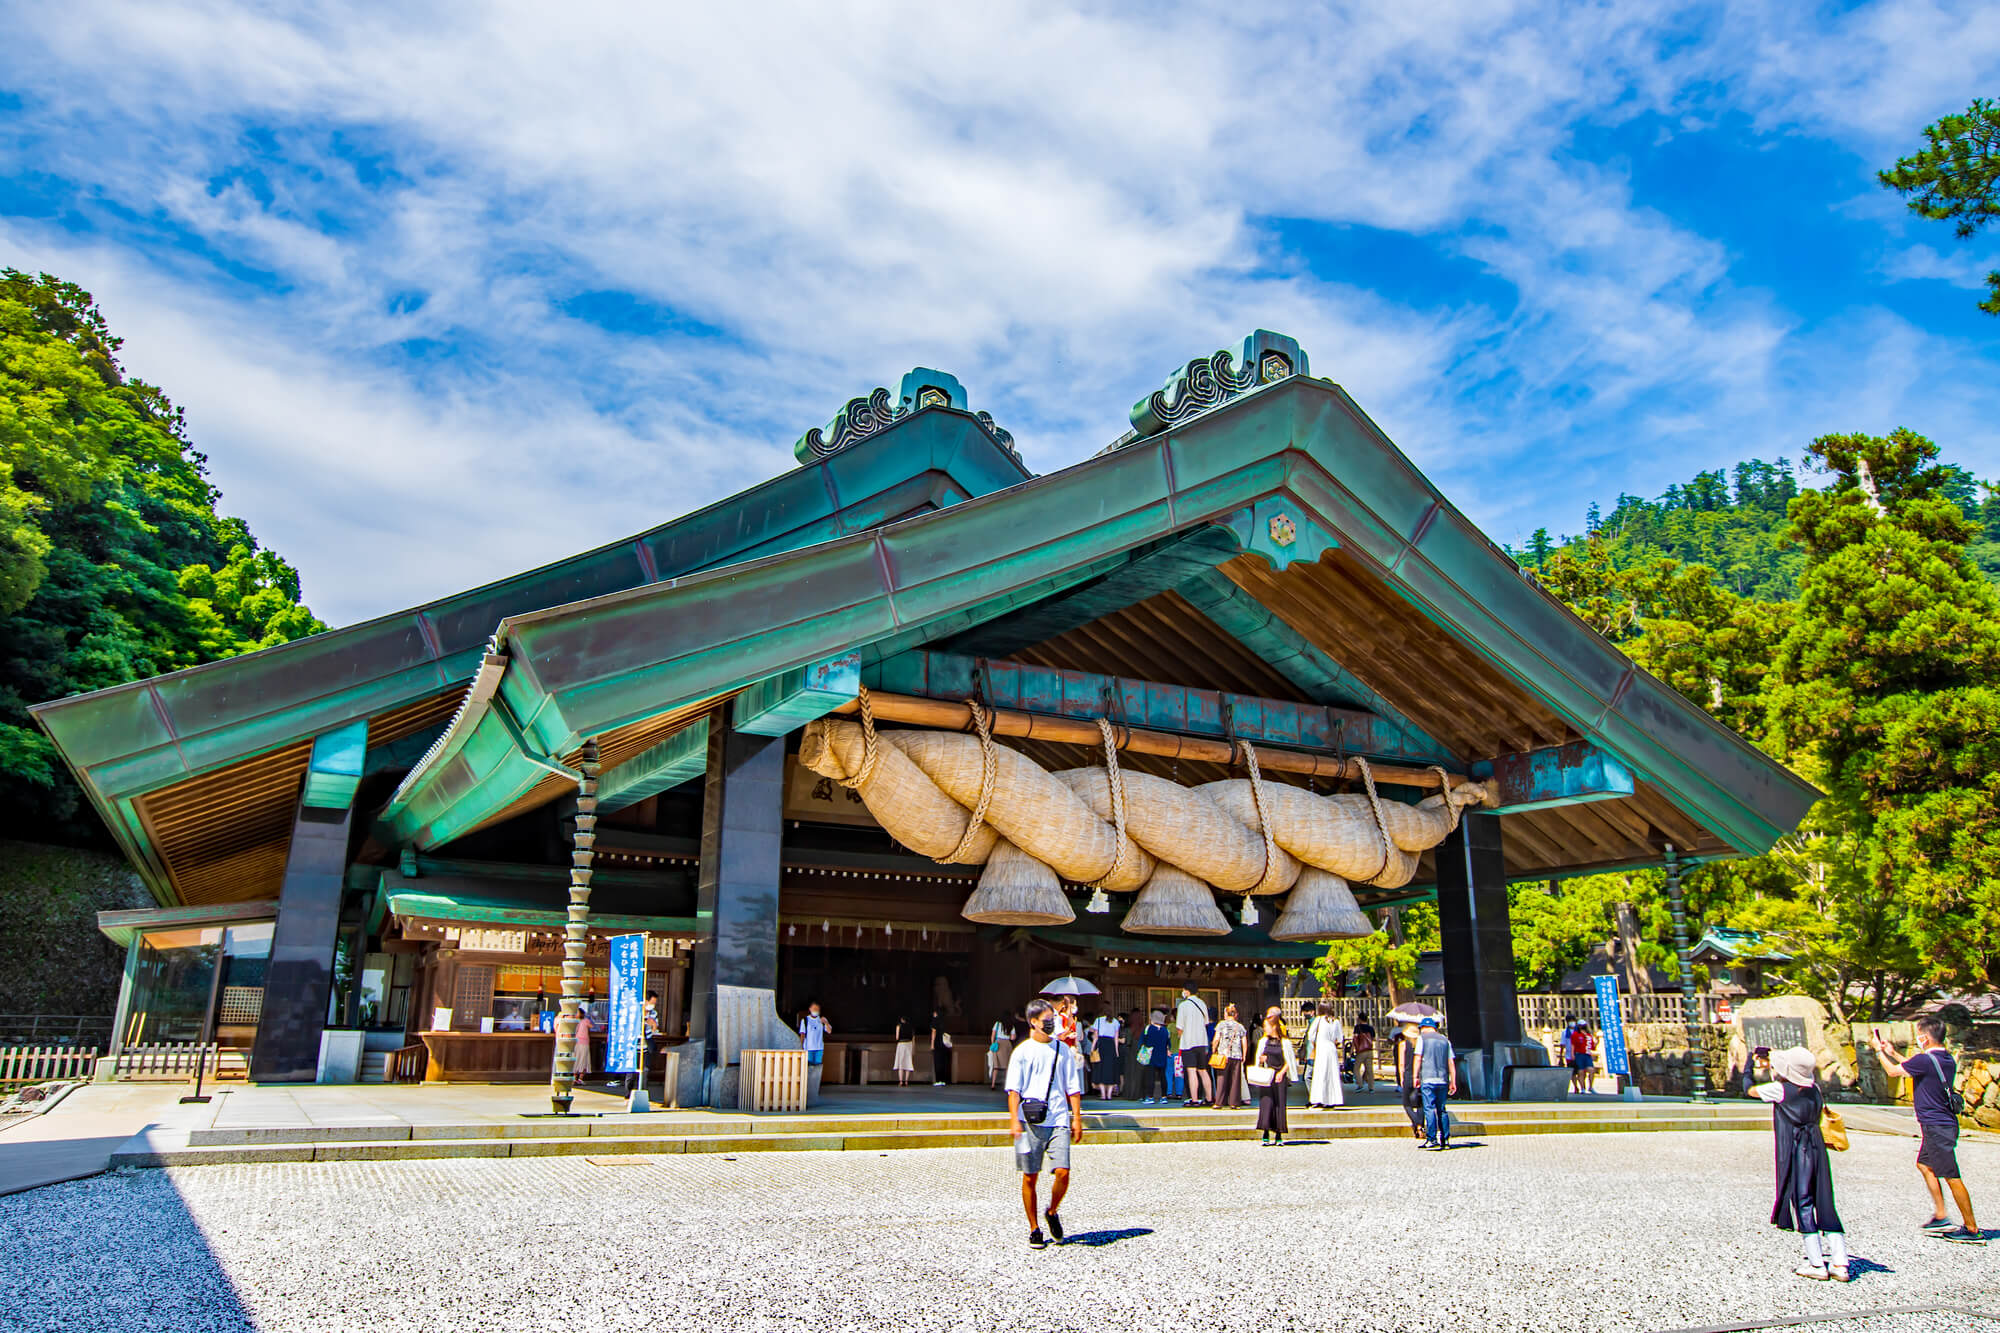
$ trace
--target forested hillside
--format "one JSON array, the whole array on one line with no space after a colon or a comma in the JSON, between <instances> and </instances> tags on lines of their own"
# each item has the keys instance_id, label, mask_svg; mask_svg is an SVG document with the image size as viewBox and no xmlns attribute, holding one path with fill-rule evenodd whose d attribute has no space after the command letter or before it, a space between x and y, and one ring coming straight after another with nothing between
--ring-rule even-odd
<instances>
[{"instance_id":1,"label":"forested hillside","mask_svg":"<svg viewBox=\"0 0 2000 1333\"><path fill-rule=\"evenodd\" d=\"M1757 460L1698 476L1652 500L1622 495L1608 511L1592 505L1579 535L1554 537L1542 529L1514 556L1536 579L1647 669L1829 793L1800 830L1768 855L1698 868L1685 879L1693 923L1759 930L1796 961L1779 972L1780 984L1817 996L1842 1014L1881 1013L1944 991L2000 988L2000 535L2000 501L1993 486L1939 460L1935 444L1901 429L1886 436L1826 436L1812 442L1805 465ZM1663 875L1656 871L1511 886L1517 980L1524 989L1551 990L1611 934L1618 902L1635 903L1647 962L1675 971ZM1410 920L1412 946L1396 951L1379 938L1334 946L1332 965L1411 973L1429 915Z\"/></svg>"},{"instance_id":2,"label":"forested hillside","mask_svg":"<svg viewBox=\"0 0 2000 1333\"><path fill-rule=\"evenodd\" d=\"M260 546L243 521L217 514L218 493L205 476L205 458L191 445L184 416L159 389L125 375L116 358L120 345L87 291L57 279L0 269L0 832L45 841L89 841L99 832L60 760L25 710L34 703L285 642L324 628L300 602L299 576L285 560Z\"/></svg>"}]
</instances>

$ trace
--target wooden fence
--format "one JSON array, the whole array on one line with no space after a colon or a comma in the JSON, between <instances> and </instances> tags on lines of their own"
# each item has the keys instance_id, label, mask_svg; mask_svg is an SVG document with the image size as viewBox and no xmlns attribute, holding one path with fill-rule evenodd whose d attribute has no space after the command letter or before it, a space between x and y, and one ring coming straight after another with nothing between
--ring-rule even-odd
<instances>
[{"instance_id":1,"label":"wooden fence","mask_svg":"<svg viewBox=\"0 0 2000 1333\"><path fill-rule=\"evenodd\" d=\"M807 1102L809 1073L806 1054L803 1050L746 1049L741 1052L738 1108L744 1111L804 1111Z\"/></svg>"},{"instance_id":2,"label":"wooden fence","mask_svg":"<svg viewBox=\"0 0 2000 1333\"><path fill-rule=\"evenodd\" d=\"M72 1079L89 1080L94 1070L97 1051L95 1047L62 1046L0 1047L0 1089L10 1089L43 1082Z\"/></svg>"},{"instance_id":3,"label":"wooden fence","mask_svg":"<svg viewBox=\"0 0 2000 1333\"><path fill-rule=\"evenodd\" d=\"M1595 994L1520 994L1516 1000L1524 1033L1546 1028L1559 1029L1577 1018L1596 1024L1597 1010ZM1684 1023L1687 1019L1679 992L1620 995L1621 1012L1625 1023ZM1387 997L1334 997L1335 1013L1350 1033L1357 1022L1366 1020L1382 1034L1388 1030L1387 1014L1394 1006ZM1282 1001L1287 1029L1295 1036L1302 1034L1318 1000L1309 998L1295 998ZM1694 1022L1705 1024L1719 1022L1717 997L1711 995L1696 995L1694 999ZM1430 996L1421 1001L1437 1009L1448 1025L1449 1012L1443 996Z\"/></svg>"}]
</instances>

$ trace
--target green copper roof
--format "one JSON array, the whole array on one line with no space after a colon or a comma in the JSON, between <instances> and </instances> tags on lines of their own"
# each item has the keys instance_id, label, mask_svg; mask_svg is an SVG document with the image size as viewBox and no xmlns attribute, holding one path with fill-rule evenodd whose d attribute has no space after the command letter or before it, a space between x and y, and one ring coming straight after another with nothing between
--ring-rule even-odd
<instances>
[{"instance_id":1,"label":"green copper roof","mask_svg":"<svg viewBox=\"0 0 2000 1333\"><path fill-rule=\"evenodd\" d=\"M428 847L503 810L548 771L535 758L570 753L586 738L857 648L867 663L965 629L1113 570L1132 552L1169 534L1280 509L1368 561L1405 600L1582 735L1613 752L1736 850L1760 851L1797 824L1818 793L1640 669L1539 588L1446 501L1336 385L1295 377L1249 391L1186 422L1064 470L954 507L803 549L503 620L495 636L498 675L487 701L465 709L434 763L405 783L406 803L390 811L388 833Z\"/></svg>"},{"instance_id":2,"label":"green copper roof","mask_svg":"<svg viewBox=\"0 0 2000 1333\"><path fill-rule=\"evenodd\" d=\"M161 902L175 901L151 838L132 806L135 797L461 686L474 676L495 623L510 613L559 605L866 531L892 519L948 506L1019 482L1030 475L990 423L949 406L916 412L899 422L893 438L865 438L729 498L631 538L418 607L264 651L33 707L113 834Z\"/></svg>"}]
</instances>

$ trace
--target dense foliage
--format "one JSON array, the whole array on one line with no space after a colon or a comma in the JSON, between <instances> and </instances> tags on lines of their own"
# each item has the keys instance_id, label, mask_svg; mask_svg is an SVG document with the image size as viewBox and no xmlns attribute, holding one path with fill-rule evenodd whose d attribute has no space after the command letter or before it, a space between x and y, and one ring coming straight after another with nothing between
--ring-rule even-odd
<instances>
[{"instance_id":1,"label":"dense foliage","mask_svg":"<svg viewBox=\"0 0 2000 1333\"><path fill-rule=\"evenodd\" d=\"M1541 531L1516 558L1591 625L1663 680L1829 792L1800 831L1768 856L1704 867L1687 877L1690 912L1696 922L1757 930L1793 958L1778 979L1845 1012L1860 1004L1878 1013L1943 989L2000 984L2000 695L1994 691L2000 660L2000 495L1960 469L1938 463L1934 444L1901 429L1885 437L1834 435L1814 441L1808 465L1827 484L1805 488L1785 460L1702 474L1651 502L1624 495L1608 516L1592 508L1584 535L1554 539ZM1516 894L1517 971L1523 984L1546 988L1608 934L1617 901L1635 901L1645 925L1647 960L1667 942L1661 875L1652 873L1571 880L1553 897Z\"/></svg>"},{"instance_id":2,"label":"dense foliage","mask_svg":"<svg viewBox=\"0 0 2000 1333\"><path fill-rule=\"evenodd\" d=\"M93 824L59 758L25 711L29 705L295 639L324 628L299 601L299 576L284 560L259 546L243 522L216 514L217 493L205 476L205 458L188 444L184 416L160 390L124 374L116 358L120 345L86 291L54 278L0 269L0 809L5 827L40 838L90 836Z\"/></svg>"},{"instance_id":3,"label":"dense foliage","mask_svg":"<svg viewBox=\"0 0 2000 1333\"><path fill-rule=\"evenodd\" d=\"M1879 182L1903 195L1910 209L1926 219L1954 222L1957 238L1968 239L2000 216L2000 103L1976 98L1964 113L1947 116L1924 129L1926 146L1912 156L1899 159L1892 168L1878 173ZM1988 313L2000 315L2000 270L1987 274L1989 295L1979 306Z\"/></svg>"}]
</instances>

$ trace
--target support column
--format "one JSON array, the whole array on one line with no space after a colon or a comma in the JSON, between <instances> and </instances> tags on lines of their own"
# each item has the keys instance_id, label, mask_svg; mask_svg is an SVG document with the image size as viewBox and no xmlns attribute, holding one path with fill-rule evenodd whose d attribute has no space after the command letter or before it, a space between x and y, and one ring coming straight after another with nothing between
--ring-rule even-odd
<instances>
[{"instance_id":1,"label":"support column","mask_svg":"<svg viewBox=\"0 0 2000 1333\"><path fill-rule=\"evenodd\" d=\"M317 1077L320 1046L328 1012L352 809L327 809L301 803L295 818L274 929L261 1015L252 1055L250 1077L255 1082L313 1082Z\"/></svg>"},{"instance_id":2,"label":"support column","mask_svg":"<svg viewBox=\"0 0 2000 1333\"><path fill-rule=\"evenodd\" d=\"M1707 1099L1706 1063L1692 973L1691 953L1681 881L1681 863L1675 846L1669 842L1665 847L1666 877L1677 957L1684 1026L1688 1040L1690 1092L1691 1099L1698 1102Z\"/></svg>"},{"instance_id":3,"label":"support column","mask_svg":"<svg viewBox=\"0 0 2000 1333\"><path fill-rule=\"evenodd\" d=\"M1436 853L1438 899L1449 1028L1454 1047L1476 1049L1485 1059L1485 1071L1494 1068L1490 1057L1495 1044L1519 1042L1521 1033L1514 973L1500 815L1468 812ZM1484 1088L1485 1095L1492 1096L1498 1089Z\"/></svg>"},{"instance_id":4,"label":"support column","mask_svg":"<svg viewBox=\"0 0 2000 1333\"><path fill-rule=\"evenodd\" d=\"M747 1018L765 1032L773 1025L788 1032L775 1013L785 754L785 739L739 732L718 715L710 729L699 865L697 920L690 1005L688 1058L683 1060L682 1105L721 1105L734 1103L734 1025L745 1020L727 1005L743 989L764 992L763 1011Z\"/></svg>"},{"instance_id":5,"label":"support column","mask_svg":"<svg viewBox=\"0 0 2000 1333\"><path fill-rule=\"evenodd\" d=\"M572 838L570 883L562 975L562 992L551 1080L551 1101L555 1114L570 1113L574 1082L576 1032L584 989L597 803L598 743L594 738L584 741L579 773L576 814Z\"/></svg>"}]
</instances>

